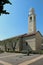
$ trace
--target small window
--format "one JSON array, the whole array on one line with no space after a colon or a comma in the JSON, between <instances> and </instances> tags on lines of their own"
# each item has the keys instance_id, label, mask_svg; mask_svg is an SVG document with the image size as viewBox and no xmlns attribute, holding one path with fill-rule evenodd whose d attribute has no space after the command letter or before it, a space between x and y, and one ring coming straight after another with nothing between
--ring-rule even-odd
<instances>
[{"instance_id":1,"label":"small window","mask_svg":"<svg viewBox=\"0 0 43 65\"><path fill-rule=\"evenodd\" d=\"M35 21L35 17L34 15L34 19Z\"/></svg>"},{"instance_id":2,"label":"small window","mask_svg":"<svg viewBox=\"0 0 43 65\"><path fill-rule=\"evenodd\" d=\"M32 20L32 17L30 17L30 20Z\"/></svg>"},{"instance_id":3,"label":"small window","mask_svg":"<svg viewBox=\"0 0 43 65\"><path fill-rule=\"evenodd\" d=\"M26 43L26 47L28 45L27 41Z\"/></svg>"}]
</instances>

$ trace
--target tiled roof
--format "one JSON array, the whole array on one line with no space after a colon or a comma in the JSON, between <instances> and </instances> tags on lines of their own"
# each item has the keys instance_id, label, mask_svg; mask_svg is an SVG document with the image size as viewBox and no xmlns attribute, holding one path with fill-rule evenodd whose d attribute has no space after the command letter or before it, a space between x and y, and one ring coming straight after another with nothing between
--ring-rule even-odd
<instances>
[{"instance_id":1,"label":"tiled roof","mask_svg":"<svg viewBox=\"0 0 43 65\"><path fill-rule=\"evenodd\" d=\"M34 34L24 34L17 37L26 37L35 35L37 33L32 33Z\"/></svg>"},{"instance_id":2,"label":"tiled roof","mask_svg":"<svg viewBox=\"0 0 43 65\"><path fill-rule=\"evenodd\" d=\"M9 40L16 38L27 37L32 36L38 33L40 33L41 37L42 36L40 32L38 31L35 33L30 34L26 33L21 35L15 36L4 40L2 41Z\"/></svg>"}]
</instances>

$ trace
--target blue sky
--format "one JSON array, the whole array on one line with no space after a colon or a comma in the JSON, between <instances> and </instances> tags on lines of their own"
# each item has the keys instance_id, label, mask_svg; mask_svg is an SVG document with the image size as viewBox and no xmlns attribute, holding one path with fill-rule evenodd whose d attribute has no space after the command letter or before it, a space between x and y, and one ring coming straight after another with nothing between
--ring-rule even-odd
<instances>
[{"instance_id":1,"label":"blue sky","mask_svg":"<svg viewBox=\"0 0 43 65\"><path fill-rule=\"evenodd\" d=\"M12 1L12 5L6 4L8 5L5 5L4 9L5 9L11 13L8 15L3 14L5 15L2 14L0 17L0 40L6 39L12 37L16 36L21 34L28 33L28 17L29 9L33 7L35 9L36 17L36 25L37 31L38 29L41 33L42 35L43 33L43 0L10 0L11 3Z\"/></svg>"}]
</instances>

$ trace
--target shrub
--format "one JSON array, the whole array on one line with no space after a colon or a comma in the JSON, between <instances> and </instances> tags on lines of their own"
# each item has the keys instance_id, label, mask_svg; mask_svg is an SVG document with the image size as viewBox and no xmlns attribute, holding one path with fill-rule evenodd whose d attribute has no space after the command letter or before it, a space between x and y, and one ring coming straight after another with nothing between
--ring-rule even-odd
<instances>
[{"instance_id":1,"label":"shrub","mask_svg":"<svg viewBox=\"0 0 43 65\"><path fill-rule=\"evenodd\" d=\"M3 53L5 51L1 50L0 49L0 53Z\"/></svg>"}]
</instances>

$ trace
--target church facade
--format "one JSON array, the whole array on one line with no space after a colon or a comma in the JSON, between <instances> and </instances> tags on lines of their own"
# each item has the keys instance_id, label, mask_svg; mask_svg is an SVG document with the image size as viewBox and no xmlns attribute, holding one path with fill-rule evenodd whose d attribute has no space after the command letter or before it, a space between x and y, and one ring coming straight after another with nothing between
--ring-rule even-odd
<instances>
[{"instance_id":1,"label":"church facade","mask_svg":"<svg viewBox=\"0 0 43 65\"><path fill-rule=\"evenodd\" d=\"M39 50L43 49L43 38L42 34L38 31L36 31L36 15L34 9L35 8L31 8L29 12L28 19L28 33L21 35L11 38L1 41L0 42L0 49L4 50L5 51L18 51L19 52L24 51L24 52L28 50L33 51L41 51Z\"/></svg>"}]
</instances>

